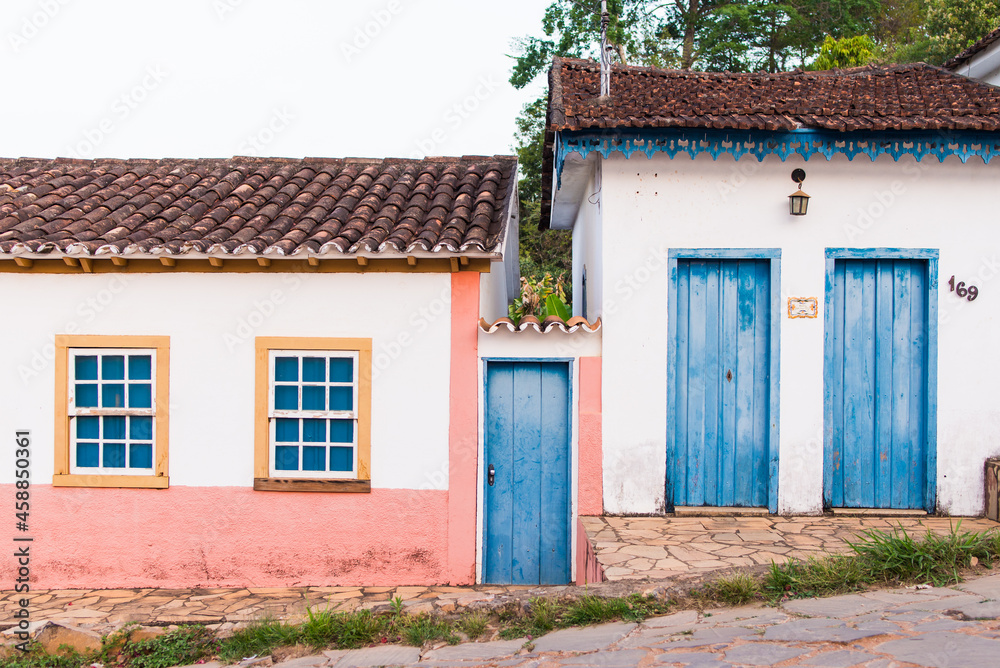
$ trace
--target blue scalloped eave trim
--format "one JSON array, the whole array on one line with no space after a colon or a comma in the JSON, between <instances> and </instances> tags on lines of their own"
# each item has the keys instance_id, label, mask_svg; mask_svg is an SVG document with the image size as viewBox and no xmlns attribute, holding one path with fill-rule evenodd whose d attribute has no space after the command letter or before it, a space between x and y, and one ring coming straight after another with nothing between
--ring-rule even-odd
<instances>
[{"instance_id":1,"label":"blue scalloped eave trim","mask_svg":"<svg viewBox=\"0 0 1000 668\"><path fill-rule=\"evenodd\" d=\"M783 162L791 155L800 155L806 160L818 153L828 160L840 153L852 160L859 155L866 155L873 161L881 155L891 155L896 162L901 156L912 155L918 162L928 155L936 157L942 162L949 156L958 156L963 163L978 155L987 164L1000 153L1000 133L965 131L914 132L910 131L858 132L842 133L818 130L800 130L788 132L687 129L607 131L599 132L573 131L557 132L555 140L555 163L557 187L561 186L561 176L566 157L574 152L585 158L595 151L607 159L612 152L618 152L628 158L639 152L651 159L655 153L666 153L671 159L684 152L692 158L708 153L714 159L728 153L738 160L746 154L761 160L770 155L778 155Z\"/></svg>"}]
</instances>

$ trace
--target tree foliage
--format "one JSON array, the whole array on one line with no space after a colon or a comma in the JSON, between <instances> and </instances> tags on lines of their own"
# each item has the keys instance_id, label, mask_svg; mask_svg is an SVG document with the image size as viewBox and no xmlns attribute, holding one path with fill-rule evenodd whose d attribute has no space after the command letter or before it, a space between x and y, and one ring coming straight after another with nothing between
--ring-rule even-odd
<instances>
[{"instance_id":1,"label":"tree foliage","mask_svg":"<svg viewBox=\"0 0 1000 668\"><path fill-rule=\"evenodd\" d=\"M866 35L861 35L836 39L828 35L825 39L820 49L820 53L812 65L811 69L820 70L827 70L837 68L847 68L867 65L878 58L877 47L874 41Z\"/></svg>"},{"instance_id":2,"label":"tree foliage","mask_svg":"<svg viewBox=\"0 0 1000 668\"><path fill-rule=\"evenodd\" d=\"M921 60L932 64L939 65L963 51L1000 25L1000 0L925 0L923 4L924 13L921 23L911 31L911 38L908 44L901 44L894 54L896 60L909 62Z\"/></svg>"}]
</instances>

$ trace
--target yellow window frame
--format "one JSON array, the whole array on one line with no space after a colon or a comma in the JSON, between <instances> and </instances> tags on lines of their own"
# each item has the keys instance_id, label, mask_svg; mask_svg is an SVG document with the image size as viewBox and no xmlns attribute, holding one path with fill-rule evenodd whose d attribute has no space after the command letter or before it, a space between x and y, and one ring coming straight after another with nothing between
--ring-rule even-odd
<instances>
[{"instance_id":1,"label":"yellow window frame","mask_svg":"<svg viewBox=\"0 0 1000 668\"><path fill-rule=\"evenodd\" d=\"M256 337L255 342L255 431L254 454L254 489L260 491L346 492L371 492L371 390L372 340L367 338L283 337ZM269 396L271 380L270 375L270 354L272 350L357 352L358 356L357 457L357 479L293 478L270 477L270 439Z\"/></svg>"},{"instance_id":2,"label":"yellow window frame","mask_svg":"<svg viewBox=\"0 0 1000 668\"><path fill-rule=\"evenodd\" d=\"M54 464L53 487L163 488L169 487L168 465L169 457L168 441L169 429L169 336L97 335L56 335L55 340L55 393ZM155 438L153 475L83 474L71 474L70 462L69 367L69 351L74 348L151 349L156 351L155 411L154 426Z\"/></svg>"}]
</instances>

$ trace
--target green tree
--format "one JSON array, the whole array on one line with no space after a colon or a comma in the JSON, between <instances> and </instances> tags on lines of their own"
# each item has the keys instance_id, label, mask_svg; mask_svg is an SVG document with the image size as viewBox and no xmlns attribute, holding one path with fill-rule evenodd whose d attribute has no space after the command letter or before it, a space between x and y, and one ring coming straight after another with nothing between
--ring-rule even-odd
<instances>
[{"instance_id":1,"label":"green tree","mask_svg":"<svg viewBox=\"0 0 1000 668\"><path fill-rule=\"evenodd\" d=\"M601 31L600 0L555 0L546 10L542 23L543 37L526 36L518 41L519 52L509 81L516 89L522 89L550 67L553 57L598 58ZM656 3L645 0L608 0L610 22L607 33L608 41L622 62L628 61L629 55L645 51L653 44L661 28L657 20Z\"/></svg>"},{"instance_id":2,"label":"green tree","mask_svg":"<svg viewBox=\"0 0 1000 668\"><path fill-rule=\"evenodd\" d=\"M862 34L871 27L872 17L880 11L880 0L792 0L780 1L738 0L718 9L707 22L702 40L703 47L700 57L700 66L710 71L727 71L740 72L755 71L774 72L785 71L793 67L806 67L817 54L826 35L836 38L852 37Z\"/></svg>"},{"instance_id":3,"label":"green tree","mask_svg":"<svg viewBox=\"0 0 1000 668\"><path fill-rule=\"evenodd\" d=\"M963 51L997 27L1000 22L1000 0L928 0L926 18L927 34L926 51L922 55L925 60L932 64L940 64Z\"/></svg>"},{"instance_id":4,"label":"green tree","mask_svg":"<svg viewBox=\"0 0 1000 668\"><path fill-rule=\"evenodd\" d=\"M827 70L837 68L847 68L867 65L878 58L878 48L874 41L866 35L862 35L837 39L831 36L827 35L820 49L819 55L812 64L811 69L818 70Z\"/></svg>"}]
</instances>

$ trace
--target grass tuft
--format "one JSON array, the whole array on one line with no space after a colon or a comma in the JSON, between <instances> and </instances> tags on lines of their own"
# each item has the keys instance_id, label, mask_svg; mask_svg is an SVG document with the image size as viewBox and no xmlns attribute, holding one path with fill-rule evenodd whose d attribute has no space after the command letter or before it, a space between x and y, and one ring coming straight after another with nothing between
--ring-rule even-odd
<instances>
[{"instance_id":1,"label":"grass tuft","mask_svg":"<svg viewBox=\"0 0 1000 668\"><path fill-rule=\"evenodd\" d=\"M589 595L566 602L557 602L546 599L532 599L526 612L518 615L515 608L509 608L500 614L501 627L500 636L504 639L512 639L525 636L534 638L556 629L595 624L618 619L626 621L641 621L647 617L668 612L669 604L635 594L627 597L604 597Z\"/></svg>"},{"instance_id":2,"label":"grass tuft","mask_svg":"<svg viewBox=\"0 0 1000 668\"><path fill-rule=\"evenodd\" d=\"M486 631L489 621L488 616L481 611L467 612L456 622L456 626L471 640L475 640L483 636Z\"/></svg>"},{"instance_id":3,"label":"grass tuft","mask_svg":"<svg viewBox=\"0 0 1000 668\"><path fill-rule=\"evenodd\" d=\"M218 656L225 662L236 662L246 657L266 655L278 646L299 644L301 637L301 633L298 627L286 624L271 618L265 618L251 622L246 628L237 630L228 638L222 641Z\"/></svg>"},{"instance_id":4,"label":"grass tuft","mask_svg":"<svg viewBox=\"0 0 1000 668\"><path fill-rule=\"evenodd\" d=\"M761 585L757 578L748 573L737 573L720 577L706 584L698 596L702 598L707 598L730 605L743 605L759 598L762 594Z\"/></svg>"},{"instance_id":5,"label":"grass tuft","mask_svg":"<svg viewBox=\"0 0 1000 668\"><path fill-rule=\"evenodd\" d=\"M402 630L402 636L407 644L420 647L428 643L440 640L453 644L459 643L459 638L453 633L452 624L446 620L425 615L410 617L406 622Z\"/></svg>"}]
</instances>

